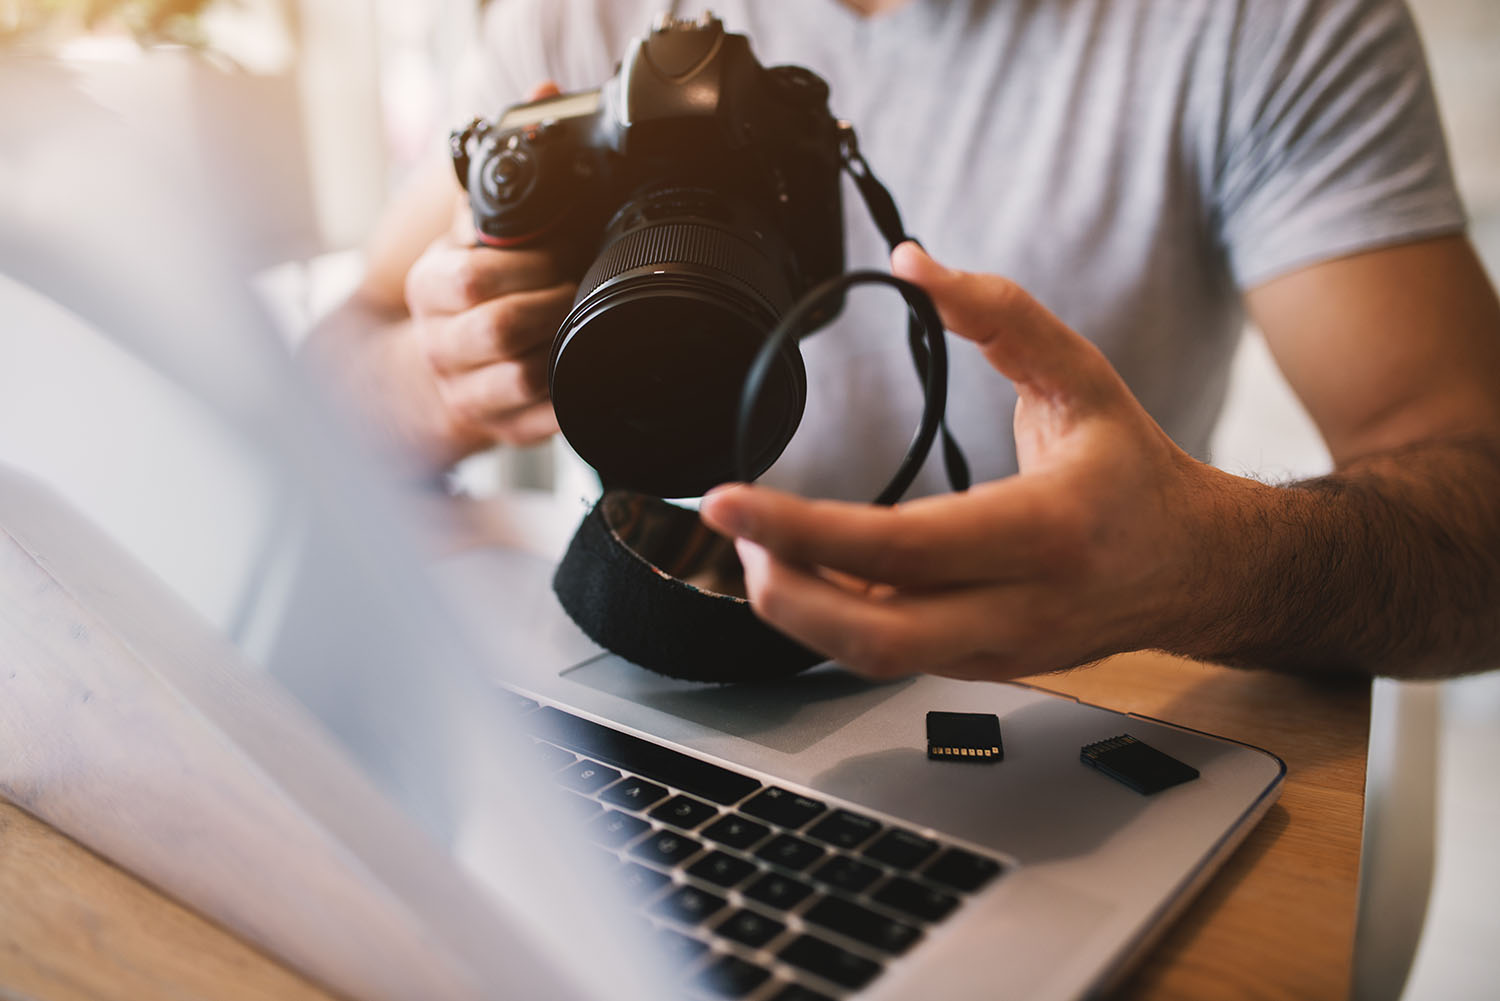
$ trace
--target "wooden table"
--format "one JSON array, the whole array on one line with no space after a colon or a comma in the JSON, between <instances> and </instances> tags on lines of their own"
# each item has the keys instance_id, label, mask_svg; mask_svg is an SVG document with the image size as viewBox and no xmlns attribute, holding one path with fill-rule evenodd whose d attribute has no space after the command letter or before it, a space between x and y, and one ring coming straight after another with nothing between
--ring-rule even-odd
<instances>
[{"instance_id":1,"label":"wooden table","mask_svg":"<svg viewBox=\"0 0 1500 1001\"><path fill-rule=\"evenodd\" d=\"M1247 672L1183 661L1158 654L1143 653L1120 657L1090 669L1032 679L1039 686L1107 707L1144 714L1273 750L1289 767L1280 798L1220 872L1165 935L1121 992L1123 997L1147 999L1288 998L1346 1000L1350 982L1361 844L1370 702L1369 681L1318 683L1261 672Z\"/></svg>"},{"instance_id":2,"label":"wooden table","mask_svg":"<svg viewBox=\"0 0 1500 1001\"><path fill-rule=\"evenodd\" d=\"M1118 657L1093 668L1031 679L1033 684L1104 706L1140 713L1261 746L1282 756L1289 770L1279 802L1159 943L1121 991L1122 998L1201 999L1261 997L1344 1000L1349 987L1360 850L1370 690L1368 682L1314 683L1288 677L1195 664L1148 652ZM56 831L0 800L0 1001L141 1001L207 999L328 999L329 994ZM512 524L489 508L474 507L458 545L517 540ZM567 537L553 530L541 548L552 549Z\"/></svg>"}]
</instances>

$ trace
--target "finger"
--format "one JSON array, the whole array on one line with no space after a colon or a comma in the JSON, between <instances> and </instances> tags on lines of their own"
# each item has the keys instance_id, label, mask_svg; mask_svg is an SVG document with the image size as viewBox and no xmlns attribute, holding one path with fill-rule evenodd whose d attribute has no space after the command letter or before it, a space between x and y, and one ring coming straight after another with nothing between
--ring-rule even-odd
<instances>
[{"instance_id":1,"label":"finger","mask_svg":"<svg viewBox=\"0 0 1500 1001\"><path fill-rule=\"evenodd\" d=\"M554 409L550 400L544 400L511 412L485 425L494 438L501 443L518 447L532 446L548 439L560 431Z\"/></svg>"},{"instance_id":2,"label":"finger","mask_svg":"<svg viewBox=\"0 0 1500 1001\"><path fill-rule=\"evenodd\" d=\"M454 375L485 366L515 359L550 343L570 307L577 287L570 283L539 290L509 293L480 304L462 313L435 324L426 344L429 362L440 375Z\"/></svg>"},{"instance_id":3,"label":"finger","mask_svg":"<svg viewBox=\"0 0 1500 1001\"><path fill-rule=\"evenodd\" d=\"M945 326L956 334L979 344L990 364L1013 381L1023 393L1028 390L1051 397L1087 400L1101 388L1099 384L1114 385L1113 371L1095 346L1073 331L1015 283L999 276L956 271L940 265L910 240L898 246L892 254L892 272L921 286L931 295Z\"/></svg>"},{"instance_id":4,"label":"finger","mask_svg":"<svg viewBox=\"0 0 1500 1001\"><path fill-rule=\"evenodd\" d=\"M459 245L447 237L441 237L413 265L407 277L405 290L408 308L414 316L460 313L478 304L508 293L548 288L559 282L562 276L551 254L539 249L513 250Z\"/></svg>"},{"instance_id":5,"label":"finger","mask_svg":"<svg viewBox=\"0 0 1500 1001\"><path fill-rule=\"evenodd\" d=\"M833 501L809 500L766 488L738 485L716 488L705 497L699 509L704 522L720 533L749 539L792 564L830 568L868 580L921 589L1032 578L1062 567L1071 570L1087 557L1089 542L1085 508L1073 502L1053 474L1038 474L983 484L967 492L917 500L889 508Z\"/></svg>"},{"instance_id":6,"label":"finger","mask_svg":"<svg viewBox=\"0 0 1500 1001\"><path fill-rule=\"evenodd\" d=\"M984 628L992 619L993 590L987 588L953 591L937 595L898 595L879 598L863 592L848 590L818 575L778 559L756 544L741 540L735 544L745 571L747 594L756 613L771 625L860 673L876 677L895 677L918 672L942 673L952 665L968 664L977 657L987 655Z\"/></svg>"},{"instance_id":7,"label":"finger","mask_svg":"<svg viewBox=\"0 0 1500 1001\"><path fill-rule=\"evenodd\" d=\"M497 427L520 411L548 398L547 371L548 351L543 347L517 359L485 366L448 378L438 380L439 389L450 414L463 424Z\"/></svg>"},{"instance_id":8,"label":"finger","mask_svg":"<svg viewBox=\"0 0 1500 1001\"><path fill-rule=\"evenodd\" d=\"M533 102L546 98L560 95L561 91L555 82L549 79L536 84L528 93L527 102Z\"/></svg>"}]
</instances>

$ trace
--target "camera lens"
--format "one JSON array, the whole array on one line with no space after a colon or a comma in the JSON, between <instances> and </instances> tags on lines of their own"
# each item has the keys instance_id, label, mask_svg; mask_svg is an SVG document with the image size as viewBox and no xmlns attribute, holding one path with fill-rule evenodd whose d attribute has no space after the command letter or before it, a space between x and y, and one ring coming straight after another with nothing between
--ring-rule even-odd
<instances>
[{"instance_id":1,"label":"camera lens","mask_svg":"<svg viewBox=\"0 0 1500 1001\"><path fill-rule=\"evenodd\" d=\"M573 448L599 472L605 484L665 497L696 496L738 474L733 465L738 409L745 378L757 353L792 299L785 269L791 255L767 227L758 225L749 209L703 189L660 186L637 195L620 209L605 234L603 249L583 280L575 304L553 343L549 371L551 394L561 429ZM751 476L763 472L782 452L800 421L806 395L805 370L794 344L778 358L751 420L749 457Z\"/></svg>"}]
</instances>

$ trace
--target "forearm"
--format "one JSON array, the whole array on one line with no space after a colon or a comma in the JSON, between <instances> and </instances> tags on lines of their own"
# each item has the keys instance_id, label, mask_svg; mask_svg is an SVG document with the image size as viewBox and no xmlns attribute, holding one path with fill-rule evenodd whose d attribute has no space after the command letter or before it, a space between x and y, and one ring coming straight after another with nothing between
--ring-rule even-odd
<instances>
[{"instance_id":1,"label":"forearm","mask_svg":"<svg viewBox=\"0 0 1500 1001\"><path fill-rule=\"evenodd\" d=\"M1329 476L1277 488L1228 477L1209 509L1218 525L1216 542L1204 565L1208 614L1178 652L1218 662L1310 673L1347 671L1415 678L1448 676L1500 665L1500 439L1473 436L1425 442L1350 462Z\"/></svg>"}]
</instances>

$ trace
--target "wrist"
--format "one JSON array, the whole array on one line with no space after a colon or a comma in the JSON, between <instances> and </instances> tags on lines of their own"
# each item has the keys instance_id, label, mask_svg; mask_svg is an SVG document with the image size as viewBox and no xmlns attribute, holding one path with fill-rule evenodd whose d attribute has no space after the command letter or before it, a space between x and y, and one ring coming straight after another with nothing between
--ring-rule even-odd
<instances>
[{"instance_id":1,"label":"wrist","mask_svg":"<svg viewBox=\"0 0 1500 1001\"><path fill-rule=\"evenodd\" d=\"M1164 632L1162 650L1198 659L1242 663L1241 653L1265 644L1271 624L1256 611L1272 606L1267 594L1288 582L1283 571L1296 557L1286 490L1199 463L1180 535L1183 571L1175 601L1176 611Z\"/></svg>"}]
</instances>

